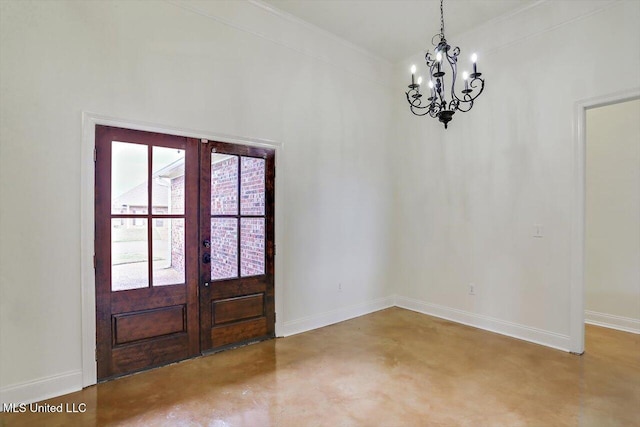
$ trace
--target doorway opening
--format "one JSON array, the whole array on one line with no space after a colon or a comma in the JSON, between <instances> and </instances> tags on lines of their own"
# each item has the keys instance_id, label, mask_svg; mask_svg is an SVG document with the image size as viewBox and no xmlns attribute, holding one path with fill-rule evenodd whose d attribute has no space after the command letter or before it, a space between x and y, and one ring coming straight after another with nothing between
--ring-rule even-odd
<instances>
[{"instance_id":1,"label":"doorway opening","mask_svg":"<svg viewBox=\"0 0 640 427\"><path fill-rule=\"evenodd\" d=\"M585 347L585 296L586 292L585 279L586 267L585 263L586 247L586 167L587 133L587 112L593 109L640 99L640 87L626 90L607 95L580 101L575 104L574 159L573 175L574 179L574 188L572 200L572 207L573 217L571 233L571 296L570 319L570 351L575 354L583 354Z\"/></svg>"},{"instance_id":2,"label":"doorway opening","mask_svg":"<svg viewBox=\"0 0 640 427\"><path fill-rule=\"evenodd\" d=\"M640 121L640 99L632 99L586 110L585 223L585 320L587 324L640 334Z\"/></svg>"},{"instance_id":3,"label":"doorway opening","mask_svg":"<svg viewBox=\"0 0 640 427\"><path fill-rule=\"evenodd\" d=\"M161 365L249 341L271 338L275 335L274 276L274 220L275 150L108 126L95 126L95 291L97 379L102 380Z\"/></svg>"}]
</instances>

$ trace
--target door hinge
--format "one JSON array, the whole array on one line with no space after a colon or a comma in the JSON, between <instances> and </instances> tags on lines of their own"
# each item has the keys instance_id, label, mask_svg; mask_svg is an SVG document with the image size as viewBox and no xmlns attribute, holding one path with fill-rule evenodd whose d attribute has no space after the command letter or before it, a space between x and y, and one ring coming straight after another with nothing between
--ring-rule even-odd
<instances>
[{"instance_id":1,"label":"door hinge","mask_svg":"<svg viewBox=\"0 0 640 427\"><path fill-rule=\"evenodd\" d=\"M97 148L94 147L93 154L93 161L96 162L97 160Z\"/></svg>"},{"instance_id":2,"label":"door hinge","mask_svg":"<svg viewBox=\"0 0 640 427\"><path fill-rule=\"evenodd\" d=\"M94 253L93 258L93 267L95 271L96 268L96 256Z\"/></svg>"},{"instance_id":3,"label":"door hinge","mask_svg":"<svg viewBox=\"0 0 640 427\"><path fill-rule=\"evenodd\" d=\"M274 312L274 322L278 321L277 320L277 314L278 313Z\"/></svg>"},{"instance_id":4,"label":"door hinge","mask_svg":"<svg viewBox=\"0 0 640 427\"><path fill-rule=\"evenodd\" d=\"M277 246L278 245L274 244L274 257L276 256L277 250Z\"/></svg>"},{"instance_id":5,"label":"door hinge","mask_svg":"<svg viewBox=\"0 0 640 427\"><path fill-rule=\"evenodd\" d=\"M97 361L98 360L97 353L97 347L94 351L95 360Z\"/></svg>"}]
</instances>

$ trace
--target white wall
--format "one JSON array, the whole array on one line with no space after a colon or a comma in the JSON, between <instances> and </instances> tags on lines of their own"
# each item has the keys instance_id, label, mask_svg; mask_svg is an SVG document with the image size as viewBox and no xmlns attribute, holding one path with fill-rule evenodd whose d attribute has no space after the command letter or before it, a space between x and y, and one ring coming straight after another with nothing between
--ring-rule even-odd
<instances>
[{"instance_id":1,"label":"white wall","mask_svg":"<svg viewBox=\"0 0 640 427\"><path fill-rule=\"evenodd\" d=\"M479 52L479 66L486 79L486 89L470 113L456 113L446 132L435 119L412 117L402 96L396 96L395 176L396 224L402 224L394 244L396 273L400 284L398 303L403 306L568 350L570 346L571 271L572 259L571 247L574 200L575 141L573 133L576 101L640 87L640 3L635 1L555 1L536 3L533 7L459 36L448 35L449 42L462 48L461 64L467 64L470 53ZM397 92L406 90L411 62L426 70L422 53L399 63L396 76ZM533 238L533 224L543 224L544 238ZM475 282L477 295L468 295L468 283Z\"/></svg>"},{"instance_id":2,"label":"white wall","mask_svg":"<svg viewBox=\"0 0 640 427\"><path fill-rule=\"evenodd\" d=\"M586 292L585 301L587 322L640 332L640 99L587 110L586 116L586 199Z\"/></svg>"},{"instance_id":3,"label":"white wall","mask_svg":"<svg viewBox=\"0 0 640 427\"><path fill-rule=\"evenodd\" d=\"M391 211L392 207L387 147L390 125L390 65L304 24L274 14L256 4L234 1L129 2L1 1L0 9L0 402L32 400L77 389L81 386L81 192L82 112L168 127L272 140L285 144L277 160L282 222L277 223L279 279L283 289L278 322L281 333L291 333L375 309L389 303L388 268Z\"/></svg>"}]
</instances>

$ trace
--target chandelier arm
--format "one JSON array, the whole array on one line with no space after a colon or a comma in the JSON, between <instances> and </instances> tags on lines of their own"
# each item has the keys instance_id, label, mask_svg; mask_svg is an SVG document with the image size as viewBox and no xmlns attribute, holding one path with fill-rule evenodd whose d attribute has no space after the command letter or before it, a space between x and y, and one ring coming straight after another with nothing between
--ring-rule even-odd
<instances>
[{"instance_id":1,"label":"chandelier arm","mask_svg":"<svg viewBox=\"0 0 640 427\"><path fill-rule=\"evenodd\" d=\"M410 105L410 109L413 114L417 116L424 116L428 114L432 117L436 117L437 114L441 109L439 104L433 100L427 105L422 106L422 101L421 97L413 98L413 95L417 94L417 92L414 88L404 93Z\"/></svg>"},{"instance_id":2,"label":"chandelier arm","mask_svg":"<svg viewBox=\"0 0 640 427\"><path fill-rule=\"evenodd\" d=\"M480 81L480 90L476 93L470 92L464 93L461 98L455 90L455 81L458 78L454 78L454 81L452 85L452 109L456 109L462 112L467 112L473 107L473 102L465 108L460 107L460 103L466 104L478 97L484 88L484 81L479 77L473 77L469 83L472 92L477 86L477 81ZM455 47L452 51L452 54L447 56L452 67L455 76L457 77L457 59L460 53L459 47ZM457 102L453 103L455 99Z\"/></svg>"},{"instance_id":3,"label":"chandelier arm","mask_svg":"<svg viewBox=\"0 0 640 427\"><path fill-rule=\"evenodd\" d=\"M427 65L430 69L435 65L435 59L436 58L432 57L431 52L428 51L425 56L425 61Z\"/></svg>"},{"instance_id":4,"label":"chandelier arm","mask_svg":"<svg viewBox=\"0 0 640 427\"><path fill-rule=\"evenodd\" d=\"M457 107L459 99L455 91L455 86L457 79L457 59L459 52L459 48L457 47L450 52L452 52L450 55L448 50L445 55L450 65L452 71L451 92L451 100L449 104L449 109L455 111Z\"/></svg>"},{"instance_id":5,"label":"chandelier arm","mask_svg":"<svg viewBox=\"0 0 640 427\"><path fill-rule=\"evenodd\" d=\"M466 98L462 100L457 100L459 101L456 107L457 110L462 112L466 112L470 111L473 106L473 99L466 99L467 98L469 97L469 94L465 94L462 98Z\"/></svg>"},{"instance_id":6,"label":"chandelier arm","mask_svg":"<svg viewBox=\"0 0 640 427\"><path fill-rule=\"evenodd\" d=\"M412 106L410 109L410 110L414 115L419 116L424 116L428 114L430 114L430 110L427 110L423 112L416 112Z\"/></svg>"},{"instance_id":7,"label":"chandelier arm","mask_svg":"<svg viewBox=\"0 0 640 427\"><path fill-rule=\"evenodd\" d=\"M470 81L469 85L474 91L479 85L479 89L476 93L472 92L466 93L460 99L457 95L456 98L458 100L457 109L462 112L466 112L470 111L473 106L473 102L482 92L484 88L484 80L480 78L475 78Z\"/></svg>"},{"instance_id":8,"label":"chandelier arm","mask_svg":"<svg viewBox=\"0 0 640 427\"><path fill-rule=\"evenodd\" d=\"M483 92L485 83L484 79L477 77L475 78L474 78L470 81L469 85L472 89L476 89L477 83L478 80L480 85L478 93L472 96L471 99L473 100L475 99Z\"/></svg>"},{"instance_id":9,"label":"chandelier arm","mask_svg":"<svg viewBox=\"0 0 640 427\"><path fill-rule=\"evenodd\" d=\"M410 110L414 115L419 116L424 116L428 114L432 116L433 117L431 110L427 110L423 112L416 112L411 106Z\"/></svg>"},{"instance_id":10,"label":"chandelier arm","mask_svg":"<svg viewBox=\"0 0 640 427\"><path fill-rule=\"evenodd\" d=\"M431 104L427 106L422 106L414 104L410 104L410 110L414 115L419 116L424 116L428 114L432 115L432 113Z\"/></svg>"},{"instance_id":11,"label":"chandelier arm","mask_svg":"<svg viewBox=\"0 0 640 427\"><path fill-rule=\"evenodd\" d=\"M409 102L411 110L417 109L421 110L430 108L428 107L430 106L423 106L422 103L421 97L415 97L418 93L415 89L411 89L405 93L406 95L407 101ZM423 115L425 114L421 114L419 115Z\"/></svg>"}]
</instances>

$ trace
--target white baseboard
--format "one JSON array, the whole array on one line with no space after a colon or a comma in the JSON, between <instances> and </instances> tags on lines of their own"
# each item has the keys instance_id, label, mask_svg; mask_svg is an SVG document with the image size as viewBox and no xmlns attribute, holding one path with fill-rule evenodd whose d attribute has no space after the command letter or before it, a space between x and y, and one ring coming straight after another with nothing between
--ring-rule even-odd
<instances>
[{"instance_id":1,"label":"white baseboard","mask_svg":"<svg viewBox=\"0 0 640 427\"><path fill-rule=\"evenodd\" d=\"M569 336L543 330L466 311L452 308L436 304L429 303L414 299L400 296L396 296L395 300L398 307L441 318L485 330L512 337L569 352L570 350L570 338Z\"/></svg>"},{"instance_id":2,"label":"white baseboard","mask_svg":"<svg viewBox=\"0 0 640 427\"><path fill-rule=\"evenodd\" d=\"M0 391L0 410L3 403L23 403L27 404L36 402L74 392L82 389L82 370L77 370L63 373L18 384L1 388Z\"/></svg>"},{"instance_id":3,"label":"white baseboard","mask_svg":"<svg viewBox=\"0 0 640 427\"><path fill-rule=\"evenodd\" d=\"M394 306L394 296L389 296L358 304L333 310L323 313L291 321L284 322L278 332L278 336L289 336L330 325Z\"/></svg>"},{"instance_id":4,"label":"white baseboard","mask_svg":"<svg viewBox=\"0 0 640 427\"><path fill-rule=\"evenodd\" d=\"M632 333L636 334L640 334L640 319L631 318L603 313L589 310L585 310L585 323Z\"/></svg>"}]
</instances>

